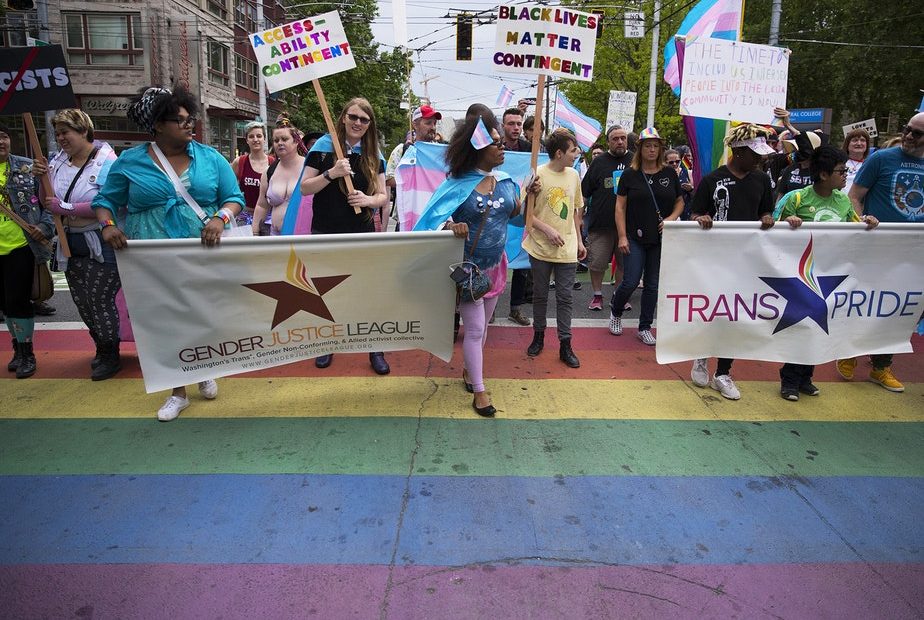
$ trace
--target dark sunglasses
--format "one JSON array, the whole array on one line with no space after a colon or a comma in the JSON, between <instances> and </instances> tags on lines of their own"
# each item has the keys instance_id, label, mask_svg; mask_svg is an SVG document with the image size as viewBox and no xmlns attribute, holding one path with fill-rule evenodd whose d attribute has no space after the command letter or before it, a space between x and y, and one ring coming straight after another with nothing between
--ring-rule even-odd
<instances>
[{"instance_id":1,"label":"dark sunglasses","mask_svg":"<svg viewBox=\"0 0 924 620\"><path fill-rule=\"evenodd\" d=\"M915 129L908 125L903 126L901 131L903 135L909 134L916 140L921 139L924 135L924 130Z\"/></svg>"},{"instance_id":2,"label":"dark sunglasses","mask_svg":"<svg viewBox=\"0 0 924 620\"><path fill-rule=\"evenodd\" d=\"M371 118L357 115L348 113L346 115L348 119L352 122L358 122L363 125L367 125L371 122Z\"/></svg>"},{"instance_id":3,"label":"dark sunglasses","mask_svg":"<svg viewBox=\"0 0 924 620\"><path fill-rule=\"evenodd\" d=\"M488 146L492 146L498 149L499 150L504 150L505 148L504 143L501 141L497 141L489 144Z\"/></svg>"},{"instance_id":4,"label":"dark sunglasses","mask_svg":"<svg viewBox=\"0 0 924 620\"><path fill-rule=\"evenodd\" d=\"M676 166L680 164L680 160L668 160L667 163L673 166Z\"/></svg>"}]
</instances>

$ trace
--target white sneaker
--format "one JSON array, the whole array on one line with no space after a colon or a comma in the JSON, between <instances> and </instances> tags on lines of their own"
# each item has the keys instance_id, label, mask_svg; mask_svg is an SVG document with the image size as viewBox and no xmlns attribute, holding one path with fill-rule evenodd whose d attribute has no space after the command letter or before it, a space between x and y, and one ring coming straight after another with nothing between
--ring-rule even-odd
<instances>
[{"instance_id":1,"label":"white sneaker","mask_svg":"<svg viewBox=\"0 0 924 620\"><path fill-rule=\"evenodd\" d=\"M212 380L206 380L208 381L198 382L199 393L206 399L211 400L216 398L218 394L218 387L216 381Z\"/></svg>"},{"instance_id":2,"label":"white sneaker","mask_svg":"<svg viewBox=\"0 0 924 620\"><path fill-rule=\"evenodd\" d=\"M714 375L708 386L718 391L727 399L734 400L740 399L741 395L730 375L723 375L719 376L715 376Z\"/></svg>"},{"instance_id":3,"label":"white sneaker","mask_svg":"<svg viewBox=\"0 0 924 620\"><path fill-rule=\"evenodd\" d=\"M175 396L171 395L157 412L157 417L159 421L171 421L177 418L182 411L189 406L190 402L187 398Z\"/></svg>"},{"instance_id":4,"label":"white sneaker","mask_svg":"<svg viewBox=\"0 0 924 620\"><path fill-rule=\"evenodd\" d=\"M709 379L708 360L704 358L694 360L691 372L691 379L694 385L703 388L709 384Z\"/></svg>"},{"instance_id":5,"label":"white sneaker","mask_svg":"<svg viewBox=\"0 0 924 620\"><path fill-rule=\"evenodd\" d=\"M613 335L617 336L621 335L623 330L622 325L621 317L616 317L611 314L609 324L609 332Z\"/></svg>"},{"instance_id":6,"label":"white sneaker","mask_svg":"<svg viewBox=\"0 0 924 620\"><path fill-rule=\"evenodd\" d=\"M656 340L654 336L650 330L638 330L638 337L640 341L649 346L656 346Z\"/></svg>"}]
</instances>

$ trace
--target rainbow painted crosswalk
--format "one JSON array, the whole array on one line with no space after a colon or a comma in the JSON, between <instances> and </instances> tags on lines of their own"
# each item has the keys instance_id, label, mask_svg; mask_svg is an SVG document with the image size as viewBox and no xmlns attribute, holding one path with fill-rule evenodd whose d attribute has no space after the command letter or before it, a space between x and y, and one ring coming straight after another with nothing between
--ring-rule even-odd
<instances>
[{"instance_id":1,"label":"rainbow painted crosswalk","mask_svg":"<svg viewBox=\"0 0 924 620\"><path fill-rule=\"evenodd\" d=\"M240 618L467 618L766 617L917 618L924 610L924 354L896 356L895 369L908 391L895 395L864 381L862 361L855 383L840 381L831 364L815 372L822 395L791 403L778 397L777 364L737 362L733 370L744 398L736 403L690 385L688 364L659 366L630 329L619 339L600 328L576 328L573 345L583 364L577 371L564 368L551 346L536 360L525 357L530 328L503 328L489 334L486 371L498 419L478 419L461 382L461 351L449 365L418 351L390 354L391 376L374 377L364 355L336 355L332 367L318 371L310 361L221 380L219 399L205 402L190 389L192 404L175 423L161 424L153 417L165 394L145 395L131 347L119 378L93 384L86 378L93 345L84 330L44 331L38 334L39 373L29 381L0 377L0 617Z\"/></svg>"}]
</instances>

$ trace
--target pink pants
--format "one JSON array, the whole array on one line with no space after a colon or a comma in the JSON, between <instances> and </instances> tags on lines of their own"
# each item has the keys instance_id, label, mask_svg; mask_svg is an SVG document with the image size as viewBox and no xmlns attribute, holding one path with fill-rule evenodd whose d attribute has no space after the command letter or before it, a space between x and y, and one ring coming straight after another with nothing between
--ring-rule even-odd
<instances>
[{"instance_id":1,"label":"pink pants","mask_svg":"<svg viewBox=\"0 0 924 620\"><path fill-rule=\"evenodd\" d=\"M480 299L474 302L461 302L459 308L464 327L463 351L464 367L476 393L485 391L483 376L483 348L486 340L488 323L493 314L498 301L498 297Z\"/></svg>"}]
</instances>

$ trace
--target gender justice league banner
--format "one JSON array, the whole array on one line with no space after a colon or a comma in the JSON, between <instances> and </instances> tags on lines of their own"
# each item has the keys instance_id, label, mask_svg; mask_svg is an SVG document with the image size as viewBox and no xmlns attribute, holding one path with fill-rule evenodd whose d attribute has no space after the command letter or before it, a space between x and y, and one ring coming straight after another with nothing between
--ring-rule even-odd
<instances>
[{"instance_id":1,"label":"gender justice league banner","mask_svg":"<svg viewBox=\"0 0 924 620\"><path fill-rule=\"evenodd\" d=\"M6 115L76 107L76 102L61 45L48 45L35 47L0 48L0 114Z\"/></svg>"},{"instance_id":2,"label":"gender justice league banner","mask_svg":"<svg viewBox=\"0 0 924 620\"><path fill-rule=\"evenodd\" d=\"M456 290L448 268L462 256L462 242L447 231L375 235L329 235L251 239L226 238L218 248L204 248L198 240L135 240L119 254L119 269L134 332L146 390L151 392L338 352L367 352L423 349L448 362L453 352L452 335Z\"/></svg>"},{"instance_id":3,"label":"gender justice league banner","mask_svg":"<svg viewBox=\"0 0 924 620\"><path fill-rule=\"evenodd\" d=\"M260 73L264 77L268 90L273 93L314 80L355 68L356 64L339 15L336 10L250 34L249 39L255 53Z\"/></svg>"},{"instance_id":4,"label":"gender justice league banner","mask_svg":"<svg viewBox=\"0 0 924 620\"><path fill-rule=\"evenodd\" d=\"M494 70L534 75L541 74L554 78L565 78L586 81L593 80L594 56L599 16L565 7L556 7L502 4L498 7L495 46L492 62Z\"/></svg>"},{"instance_id":5,"label":"gender justice league banner","mask_svg":"<svg viewBox=\"0 0 924 620\"><path fill-rule=\"evenodd\" d=\"M423 212L433 193L448 176L448 167L445 161L447 145L435 143L417 142L405 151L395 171L396 191L396 206L401 231L411 231ZM521 246L524 233L524 227L508 223L506 250L509 269L530 268L528 256ZM512 179L522 186L531 173L529 152L504 151L505 159L499 170L509 174ZM539 153L538 166L548 162L548 154Z\"/></svg>"},{"instance_id":6,"label":"gender justice league banner","mask_svg":"<svg viewBox=\"0 0 924 620\"><path fill-rule=\"evenodd\" d=\"M665 222L657 313L657 362L664 364L706 357L722 357L805 364L820 364L843 358L868 354L913 352L910 341L924 307L924 277L918 256L924 224L882 224L870 232L861 224L835 223L810 223L794 231L782 221L768 231L759 231L759 223L718 222L708 232L689 222Z\"/></svg>"}]
</instances>

